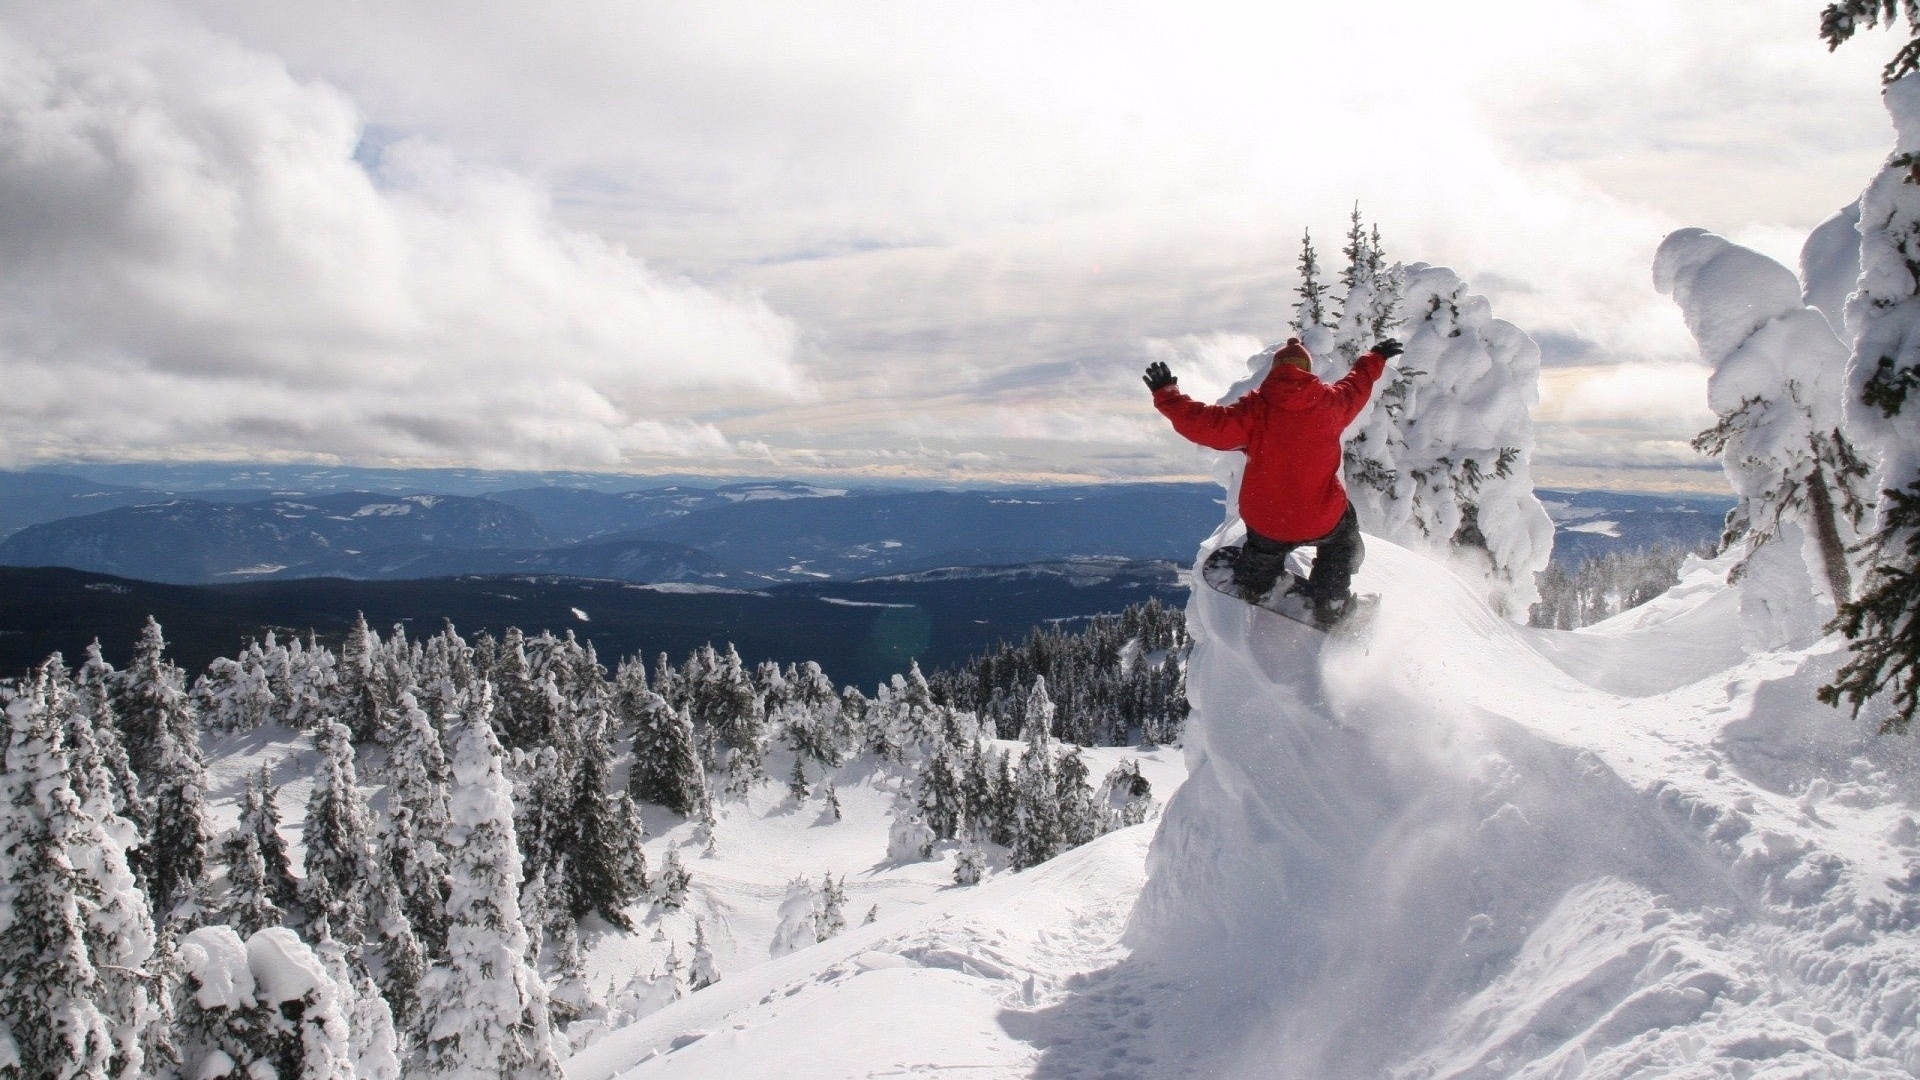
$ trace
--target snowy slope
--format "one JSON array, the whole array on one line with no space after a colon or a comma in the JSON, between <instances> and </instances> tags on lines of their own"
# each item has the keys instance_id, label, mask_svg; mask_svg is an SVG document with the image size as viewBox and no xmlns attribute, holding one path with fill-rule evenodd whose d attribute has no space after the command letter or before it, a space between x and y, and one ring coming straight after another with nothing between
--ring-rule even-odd
<instances>
[{"instance_id":1,"label":"snowy slope","mask_svg":"<svg viewBox=\"0 0 1920 1080\"><path fill-rule=\"evenodd\" d=\"M944 895L700 992L609 1037L569 1063L572 1077L965 1075L987 1077L1909 1076L1920 1069L1920 839L1908 742L1876 739L1812 698L1839 658L1830 643L1794 653L1749 653L1723 565L1693 563L1673 594L1607 624L1574 633L1528 630L1496 617L1439 565L1375 539L1357 585L1385 597L1366 634L1327 637L1201 589L1194 594L1188 775L1146 847L1142 828L1113 835L1041 868Z\"/></svg>"}]
</instances>

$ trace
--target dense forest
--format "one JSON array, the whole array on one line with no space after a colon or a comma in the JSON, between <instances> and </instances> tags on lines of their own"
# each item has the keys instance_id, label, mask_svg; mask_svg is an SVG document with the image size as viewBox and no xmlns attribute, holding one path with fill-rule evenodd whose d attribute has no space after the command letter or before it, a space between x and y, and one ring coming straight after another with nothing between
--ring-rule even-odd
<instances>
[{"instance_id":1,"label":"dense forest","mask_svg":"<svg viewBox=\"0 0 1920 1080\"><path fill-rule=\"evenodd\" d=\"M1132 762L1094 779L1074 743L1176 739L1185 711L1179 675L1187 642L1179 613L1152 603L1095 621L1081 634L1049 630L928 681L915 666L868 693L835 685L816 663L746 665L732 645L603 665L589 642L516 630L467 642L451 627L422 640L357 624L336 649L315 640L258 640L192 679L168 659L162 628L150 620L124 670L108 665L97 646L75 667L58 655L0 687L6 769L0 807L0 1077L137 1076L179 1077L473 1075L556 1076L570 1022L616 1010L583 987L580 923L593 916L618 929L686 903L692 873L674 851L650 867L640 806L655 805L710 832L716 808L769 784L838 818L832 770L858 760L893 776L897 795L887 857L905 861L953 855L955 881L971 885L993 867L1024 868L1151 813L1151 789ZM213 827L204 739L250 731L310 741L317 763L296 846L282 835L280 789L265 770L247 784L235 828ZM636 979L621 995L626 1019L720 978L698 922L684 961ZM782 941L839 932L844 897L831 875L785 904L810 915L782 923Z\"/></svg>"}]
</instances>

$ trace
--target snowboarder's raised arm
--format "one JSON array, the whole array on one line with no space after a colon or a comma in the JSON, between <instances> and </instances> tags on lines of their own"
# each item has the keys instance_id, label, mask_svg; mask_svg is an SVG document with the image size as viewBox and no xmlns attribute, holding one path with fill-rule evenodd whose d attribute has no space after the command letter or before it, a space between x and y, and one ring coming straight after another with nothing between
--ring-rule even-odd
<instances>
[{"instance_id":1,"label":"snowboarder's raised arm","mask_svg":"<svg viewBox=\"0 0 1920 1080\"><path fill-rule=\"evenodd\" d=\"M1378 343L1370 350L1359 357L1350 371L1332 386L1334 398L1348 422L1365 407L1374 386L1383 373L1388 359L1405 351L1398 340L1389 338Z\"/></svg>"},{"instance_id":2,"label":"snowboarder's raised arm","mask_svg":"<svg viewBox=\"0 0 1920 1080\"><path fill-rule=\"evenodd\" d=\"M1144 380L1153 393L1154 406L1170 420L1177 432L1189 440L1212 449L1225 451L1245 448L1249 439L1252 426L1250 417L1251 399L1246 396L1229 406L1203 404L1187 396L1177 387L1177 380L1164 362L1156 362L1148 367Z\"/></svg>"}]
</instances>

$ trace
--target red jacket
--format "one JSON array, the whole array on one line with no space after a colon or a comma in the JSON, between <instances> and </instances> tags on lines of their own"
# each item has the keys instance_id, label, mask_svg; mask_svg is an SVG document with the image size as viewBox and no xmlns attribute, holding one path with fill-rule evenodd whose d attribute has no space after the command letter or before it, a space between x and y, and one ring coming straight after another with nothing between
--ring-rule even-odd
<instances>
[{"instance_id":1,"label":"red jacket","mask_svg":"<svg viewBox=\"0 0 1920 1080\"><path fill-rule=\"evenodd\" d=\"M1184 438L1216 450L1244 450L1248 457L1239 493L1239 513L1248 528L1282 542L1306 542L1322 538L1333 530L1349 503L1343 483L1341 433L1366 404L1387 360L1371 351L1361 356L1347 375L1333 385L1286 363L1276 363L1260 386L1227 406L1202 404L1187 396L1173 383L1154 392L1154 403Z\"/></svg>"}]
</instances>

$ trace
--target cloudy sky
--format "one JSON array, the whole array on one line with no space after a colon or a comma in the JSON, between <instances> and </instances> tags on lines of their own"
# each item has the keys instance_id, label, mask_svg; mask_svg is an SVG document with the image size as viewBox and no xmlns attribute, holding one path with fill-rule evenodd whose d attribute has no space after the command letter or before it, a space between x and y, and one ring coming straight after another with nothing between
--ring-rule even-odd
<instances>
[{"instance_id":1,"label":"cloudy sky","mask_svg":"<svg viewBox=\"0 0 1920 1080\"><path fill-rule=\"evenodd\" d=\"M418 0L116 2L11 0L0 10L0 463L210 458L970 480L1143 478L1203 475L1206 459L1165 431L1137 378L1148 359L1169 359L1192 393L1219 394L1261 343L1284 336L1302 230L1333 254L1356 201L1394 259L1450 265L1543 346L1536 475L1551 484L1716 484L1685 442L1706 424L1704 374L1675 308L1650 285L1653 249L1670 229L1698 224L1790 262L1809 228L1858 195L1891 146L1876 73L1899 39L1878 31L1830 55L1816 37L1819 0L1491 0L1353 5L1191 1L550 0L457 5Z\"/></svg>"}]
</instances>

